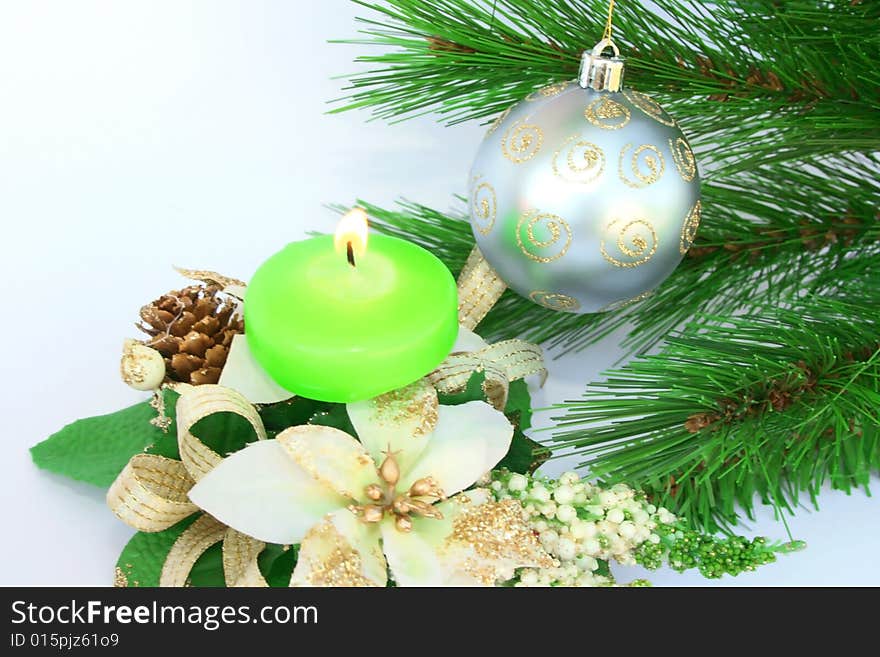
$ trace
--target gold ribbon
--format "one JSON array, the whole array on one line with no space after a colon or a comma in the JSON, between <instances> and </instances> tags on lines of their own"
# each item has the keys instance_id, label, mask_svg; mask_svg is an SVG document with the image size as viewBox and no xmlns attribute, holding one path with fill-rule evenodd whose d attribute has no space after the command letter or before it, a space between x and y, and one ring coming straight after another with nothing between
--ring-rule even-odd
<instances>
[{"instance_id":1,"label":"gold ribbon","mask_svg":"<svg viewBox=\"0 0 880 657\"><path fill-rule=\"evenodd\" d=\"M219 455L203 443L191 433L192 427L200 420L215 413L228 412L234 413L244 418L251 424L260 440L267 439L265 429L257 411L241 394L231 389L213 384L207 384L194 387L181 396L177 403L178 442L181 459L193 479L197 481L223 460L223 456Z\"/></svg>"},{"instance_id":2,"label":"gold ribbon","mask_svg":"<svg viewBox=\"0 0 880 657\"><path fill-rule=\"evenodd\" d=\"M187 493L194 483L183 463L157 455L139 454L133 456L107 492L107 502L114 514L131 527L143 532L155 532L164 530L199 510L188 498Z\"/></svg>"},{"instance_id":3,"label":"gold ribbon","mask_svg":"<svg viewBox=\"0 0 880 657\"><path fill-rule=\"evenodd\" d=\"M207 514L203 514L178 537L167 556L162 569L159 582L159 587L185 587L191 569L200 556L209 548L223 539L229 528Z\"/></svg>"},{"instance_id":4,"label":"gold ribbon","mask_svg":"<svg viewBox=\"0 0 880 657\"><path fill-rule=\"evenodd\" d=\"M459 324L468 329L473 329L486 315L500 298L507 287L505 283L485 259L476 245L470 253L465 265L458 277L458 293L459 301L458 310Z\"/></svg>"},{"instance_id":5,"label":"gold ribbon","mask_svg":"<svg viewBox=\"0 0 880 657\"><path fill-rule=\"evenodd\" d=\"M440 393L451 394L458 393L465 389L470 378L476 372L484 372L483 390L491 404L498 410L503 410L506 405L510 382L535 374L541 374L541 385L546 380L547 372L545 368L542 350L536 345L517 339L512 339L493 344L472 352L457 352L452 354L427 377Z\"/></svg>"},{"instance_id":6,"label":"gold ribbon","mask_svg":"<svg viewBox=\"0 0 880 657\"><path fill-rule=\"evenodd\" d=\"M198 421L214 413L231 412L245 418L253 427L259 440L266 439L266 431L256 409L237 391L216 385L203 385L184 389L177 403L178 440L181 462L152 454L138 454L133 456L108 490L107 502L113 513L131 527L143 532L158 532L168 528L199 510L187 497L194 483L219 463L223 458L199 440L190 430ZM223 540L223 567L227 586L268 586L259 569L257 559L265 544L228 527L204 513L178 537L167 556L160 577L159 586L185 586L190 571L197 560L212 545Z\"/></svg>"},{"instance_id":7,"label":"gold ribbon","mask_svg":"<svg viewBox=\"0 0 880 657\"><path fill-rule=\"evenodd\" d=\"M260 572L257 559L259 555L265 547L265 543L256 540L229 527L223 539L223 564L226 581L229 587L267 587L268 584Z\"/></svg>"}]
</instances>

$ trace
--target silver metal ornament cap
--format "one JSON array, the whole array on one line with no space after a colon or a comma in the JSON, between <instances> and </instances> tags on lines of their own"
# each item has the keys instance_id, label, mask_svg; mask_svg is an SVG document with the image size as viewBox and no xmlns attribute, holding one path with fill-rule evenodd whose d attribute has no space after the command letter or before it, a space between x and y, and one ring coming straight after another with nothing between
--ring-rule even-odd
<instances>
[{"instance_id":1,"label":"silver metal ornament cap","mask_svg":"<svg viewBox=\"0 0 880 657\"><path fill-rule=\"evenodd\" d=\"M606 38L601 41L590 51L583 51L578 79L579 85L583 88L588 88L599 91L606 91L617 92L621 90L624 76L624 58L620 57L619 49L610 38ZM603 54L608 47L613 51L613 56L607 56Z\"/></svg>"}]
</instances>

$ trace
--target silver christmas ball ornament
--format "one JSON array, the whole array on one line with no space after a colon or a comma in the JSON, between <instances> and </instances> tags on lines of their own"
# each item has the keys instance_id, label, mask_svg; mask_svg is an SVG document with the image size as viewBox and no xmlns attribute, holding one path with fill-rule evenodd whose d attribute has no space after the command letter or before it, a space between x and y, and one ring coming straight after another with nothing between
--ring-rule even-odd
<instances>
[{"instance_id":1,"label":"silver christmas ball ornament","mask_svg":"<svg viewBox=\"0 0 880 657\"><path fill-rule=\"evenodd\" d=\"M700 184L695 158L687 139L673 119L650 96L622 87L624 67L617 48L608 38L584 53L579 80L551 85L534 92L502 114L490 128L479 149L470 174L469 207L474 236L481 253L509 287L538 304L556 310L578 313L592 313L615 309L642 300L674 270L692 244L700 221ZM606 48L612 48L614 56L603 55Z\"/></svg>"}]
</instances>

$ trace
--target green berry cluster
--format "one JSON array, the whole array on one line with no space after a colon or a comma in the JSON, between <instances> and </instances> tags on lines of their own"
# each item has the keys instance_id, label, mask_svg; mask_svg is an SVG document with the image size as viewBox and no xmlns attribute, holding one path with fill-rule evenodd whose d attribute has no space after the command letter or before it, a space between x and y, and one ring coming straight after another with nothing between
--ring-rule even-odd
<instances>
[{"instance_id":1,"label":"green berry cluster","mask_svg":"<svg viewBox=\"0 0 880 657\"><path fill-rule=\"evenodd\" d=\"M661 542L657 544L645 543L636 548L634 554L636 562L648 569L657 569L664 562L679 573L696 567L705 578L717 579L726 574L734 576L755 570L759 566L774 562L776 558L776 552L800 548L801 544L795 543L782 546L768 544L765 538L760 537L750 540L742 536L720 537L708 535L692 530L676 530L661 537Z\"/></svg>"}]
</instances>

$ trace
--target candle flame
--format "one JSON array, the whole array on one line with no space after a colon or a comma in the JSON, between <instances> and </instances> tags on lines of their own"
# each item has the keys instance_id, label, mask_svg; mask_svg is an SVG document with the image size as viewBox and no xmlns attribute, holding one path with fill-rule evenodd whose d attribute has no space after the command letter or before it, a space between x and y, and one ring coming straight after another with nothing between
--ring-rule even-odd
<instances>
[{"instance_id":1,"label":"candle flame","mask_svg":"<svg viewBox=\"0 0 880 657\"><path fill-rule=\"evenodd\" d=\"M367 214L362 208L354 207L341 218L334 236L334 246L339 253L349 253L356 257L362 257L366 250L368 230Z\"/></svg>"}]
</instances>

